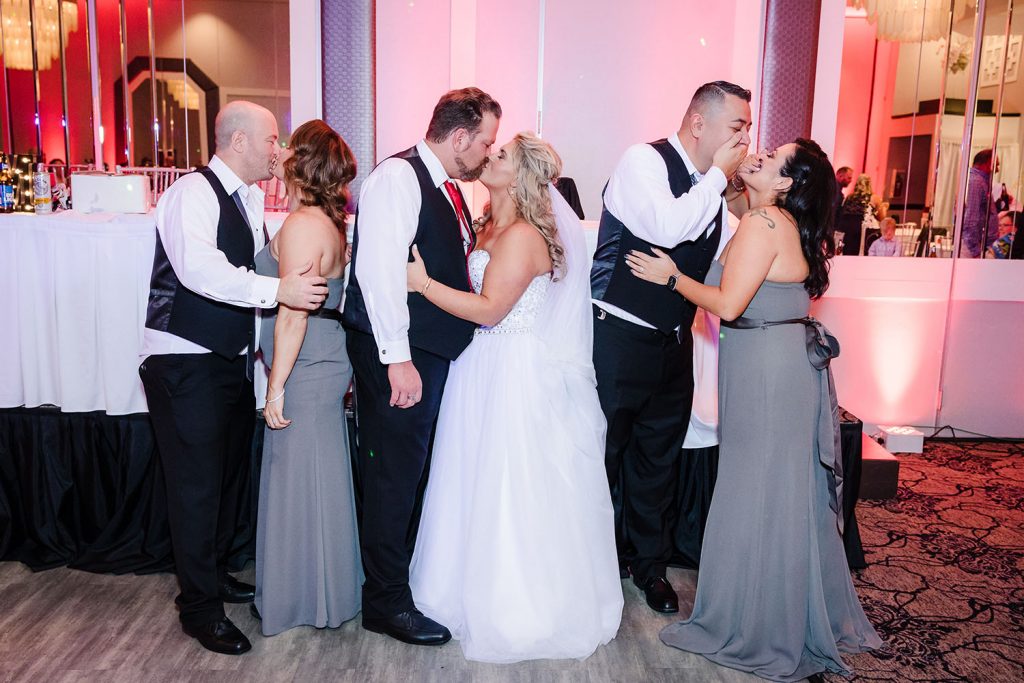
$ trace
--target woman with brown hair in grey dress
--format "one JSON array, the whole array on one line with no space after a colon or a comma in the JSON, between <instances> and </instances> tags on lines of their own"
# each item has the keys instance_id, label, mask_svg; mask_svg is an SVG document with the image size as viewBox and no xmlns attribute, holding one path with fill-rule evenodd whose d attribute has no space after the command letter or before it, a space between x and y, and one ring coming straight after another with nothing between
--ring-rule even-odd
<instances>
[{"instance_id":1,"label":"woman with brown hair in grey dress","mask_svg":"<svg viewBox=\"0 0 1024 683\"><path fill-rule=\"evenodd\" d=\"M825 333L819 323L807 317L811 300L820 297L828 286L828 261L833 251L832 232L835 177L828 159L816 143L801 139L752 158L740 171L751 209L741 220L737 232L702 284L681 274L668 257L634 252L628 257L634 276L673 287L679 294L722 319L719 371L720 465L702 550L695 601L690 619L664 628L660 636L666 644L703 655L719 664L778 681L797 681L826 671L850 673L839 652L856 653L879 647L882 642L865 616L853 586L840 535L837 427L827 359L839 349L811 358L809 339Z\"/></svg>"},{"instance_id":2,"label":"woman with brown hair in grey dress","mask_svg":"<svg viewBox=\"0 0 1024 683\"><path fill-rule=\"evenodd\" d=\"M274 275L311 264L311 273L326 277L329 295L321 308L310 313L280 304L275 313L265 312L260 345L270 371L264 416L266 424L258 509L255 607L262 619L262 633L269 636L299 625L333 628L354 617L359 610L362 575L343 398L353 376L338 308L342 299L347 252L345 226L349 184L356 174L355 158L343 138L321 120L312 120L299 127L291 136L291 149L283 152L276 173L287 185L290 214L273 240L256 257L257 273Z\"/></svg>"}]
</instances>

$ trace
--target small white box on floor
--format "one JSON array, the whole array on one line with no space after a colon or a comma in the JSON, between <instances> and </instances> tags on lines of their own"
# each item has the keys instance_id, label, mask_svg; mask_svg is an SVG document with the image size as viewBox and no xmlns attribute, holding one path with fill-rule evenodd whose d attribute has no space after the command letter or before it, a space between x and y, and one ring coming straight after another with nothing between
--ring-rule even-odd
<instances>
[{"instance_id":1,"label":"small white box on floor","mask_svg":"<svg viewBox=\"0 0 1024 683\"><path fill-rule=\"evenodd\" d=\"M882 433L884 446L891 453L922 453L924 434L913 427L903 426L883 426L879 426Z\"/></svg>"},{"instance_id":2,"label":"small white box on floor","mask_svg":"<svg viewBox=\"0 0 1024 683\"><path fill-rule=\"evenodd\" d=\"M71 188L72 204L75 210L85 213L100 212L123 213L147 213L150 208L150 177L143 175L117 175L99 172L75 173L71 175Z\"/></svg>"}]
</instances>

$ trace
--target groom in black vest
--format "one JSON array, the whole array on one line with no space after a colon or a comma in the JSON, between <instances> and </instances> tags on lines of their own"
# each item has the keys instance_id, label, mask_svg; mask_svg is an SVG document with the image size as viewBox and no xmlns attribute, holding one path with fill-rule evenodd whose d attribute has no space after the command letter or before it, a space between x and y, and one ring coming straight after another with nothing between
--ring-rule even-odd
<instances>
[{"instance_id":1,"label":"groom in black vest","mask_svg":"<svg viewBox=\"0 0 1024 683\"><path fill-rule=\"evenodd\" d=\"M420 496L426 481L431 443L450 363L470 344L475 326L442 311L421 296L409 297L406 288L406 265L414 242L432 278L450 287L470 292L466 258L476 242L469 207L454 179L469 181L478 179L497 133L501 110L498 103L476 87L450 91L437 102L424 141L381 162L362 184L354 232L352 264L343 317L355 379L359 443L358 456L361 499L360 541L366 578L363 588L363 627L415 645L440 645L452 638L449 630L416 611L409 585L409 568L419 520Z\"/></svg>"},{"instance_id":2,"label":"groom in black vest","mask_svg":"<svg viewBox=\"0 0 1024 683\"><path fill-rule=\"evenodd\" d=\"M254 255L264 247L263 193L255 183L269 178L278 157L278 127L271 111L249 102L233 101L220 110L215 121L216 152L207 167L181 177L162 196L156 208L157 235L140 370L167 487L168 520L180 593L176 600L183 630L211 651L239 655L252 647L246 637L224 614L223 602L252 602L255 588L231 578L225 565L240 513L249 516L238 496L237 478L247 476L255 416L253 358L259 338L257 308L269 308L280 302L296 308L316 309L328 296L325 278L307 275L311 262L279 279L254 273Z\"/></svg>"},{"instance_id":3,"label":"groom in black vest","mask_svg":"<svg viewBox=\"0 0 1024 683\"><path fill-rule=\"evenodd\" d=\"M690 329L697 308L672 290L676 282L652 284L632 275L624 257L633 249L650 253L655 245L669 254L681 272L702 282L721 247L726 205L723 193L746 154L751 123L750 92L726 81L718 81L702 85L694 94L679 130L664 140L629 147L607 183L591 277L594 308L594 360L600 401L607 420L606 463L616 516L616 536L623 578L630 572L652 609L664 613L678 612L678 599L665 574L672 548L671 523L675 515L672 509L679 460L693 398L692 339Z\"/></svg>"}]
</instances>

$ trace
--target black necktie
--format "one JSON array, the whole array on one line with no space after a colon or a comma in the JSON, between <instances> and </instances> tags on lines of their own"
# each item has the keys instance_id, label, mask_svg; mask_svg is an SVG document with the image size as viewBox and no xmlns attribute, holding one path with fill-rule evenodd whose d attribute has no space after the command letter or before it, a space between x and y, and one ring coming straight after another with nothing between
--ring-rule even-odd
<instances>
[{"instance_id":1,"label":"black necktie","mask_svg":"<svg viewBox=\"0 0 1024 683\"><path fill-rule=\"evenodd\" d=\"M255 316L253 322L253 332L250 342L247 346L246 355L246 376L249 381L253 381L254 375L255 349L256 344L255 333ZM250 221L247 213L245 205L240 195L241 187L232 194L233 200L240 211L247 226L251 227ZM259 315L258 309L253 315Z\"/></svg>"}]
</instances>

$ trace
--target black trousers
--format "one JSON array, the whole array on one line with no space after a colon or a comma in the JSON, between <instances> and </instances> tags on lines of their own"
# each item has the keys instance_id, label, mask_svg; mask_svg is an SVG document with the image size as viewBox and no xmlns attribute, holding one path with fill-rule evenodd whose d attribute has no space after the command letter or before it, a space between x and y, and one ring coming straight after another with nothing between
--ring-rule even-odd
<instances>
[{"instance_id":1,"label":"black trousers","mask_svg":"<svg viewBox=\"0 0 1024 683\"><path fill-rule=\"evenodd\" d=\"M663 576L673 549L672 528L678 515L672 508L676 493L681 446L687 429L693 394L692 341L687 329L682 339L621 320L595 307L594 338L594 361L600 402L608 424L606 447L606 466L615 512L616 538L621 566L630 566L635 581L641 583L650 577Z\"/></svg>"},{"instance_id":2,"label":"black trousers","mask_svg":"<svg viewBox=\"0 0 1024 683\"><path fill-rule=\"evenodd\" d=\"M450 364L448 360L415 348L411 350L413 362L422 380L423 394L419 403L407 409L389 406L391 389L386 366L380 362L377 345L371 335L348 329L347 345L354 372L358 442L359 477L361 488L360 540L365 576L363 591L363 615L367 618L387 618L414 608L409 582L409 571L429 468L429 458L442 395Z\"/></svg>"},{"instance_id":3,"label":"black trousers","mask_svg":"<svg viewBox=\"0 0 1024 683\"><path fill-rule=\"evenodd\" d=\"M671 511L677 515L673 530L674 548L670 564L696 570L699 565L704 534L718 470L719 446L715 446L692 449L682 449L676 495Z\"/></svg>"},{"instance_id":4,"label":"black trousers","mask_svg":"<svg viewBox=\"0 0 1024 683\"><path fill-rule=\"evenodd\" d=\"M239 516L249 514L237 496L243 487L229 486L233 479L248 471L244 466L251 454L255 415L255 401L252 381L246 377L246 357L242 356L229 360L211 353L149 356L139 368L144 386L166 484L169 526L180 592L176 599L182 623L197 625L224 617L224 612L218 589L219 581L226 572L225 562L231 549Z\"/></svg>"}]
</instances>

